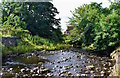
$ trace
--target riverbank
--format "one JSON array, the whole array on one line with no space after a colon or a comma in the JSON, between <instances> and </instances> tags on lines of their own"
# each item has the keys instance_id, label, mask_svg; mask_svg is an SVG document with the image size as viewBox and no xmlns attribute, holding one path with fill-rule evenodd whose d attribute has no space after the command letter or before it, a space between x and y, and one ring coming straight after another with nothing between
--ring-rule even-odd
<instances>
[{"instance_id":1,"label":"riverbank","mask_svg":"<svg viewBox=\"0 0 120 78\"><path fill-rule=\"evenodd\" d=\"M72 47L72 45L66 44L62 42L57 42L47 39L36 36L32 37L33 36L29 36L33 39L24 38L20 39L16 37L15 38L13 37L3 37L1 42L0 43L1 50L3 55L4 56L8 54L19 53L30 53L34 51L53 51L58 50L67 49L71 47Z\"/></svg>"}]
</instances>

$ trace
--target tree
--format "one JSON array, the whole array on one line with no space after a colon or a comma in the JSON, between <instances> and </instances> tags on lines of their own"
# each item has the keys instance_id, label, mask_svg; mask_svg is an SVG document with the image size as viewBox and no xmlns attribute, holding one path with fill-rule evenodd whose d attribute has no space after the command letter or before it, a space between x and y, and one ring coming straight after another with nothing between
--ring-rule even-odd
<instances>
[{"instance_id":1,"label":"tree","mask_svg":"<svg viewBox=\"0 0 120 78\"><path fill-rule=\"evenodd\" d=\"M55 18L55 16L59 13L55 7L54 7L52 3L48 2L24 2L26 3L20 2L3 2L2 4L3 10L2 8L3 14L2 21L4 25L12 25L16 27L23 27L21 28L29 30L32 34L33 35L40 35L38 36L54 39L62 39L57 37L59 37L63 36L61 35L60 34L62 34L61 31L61 26L59 25L60 23L60 19ZM59 35L57 34L59 33Z\"/></svg>"},{"instance_id":2,"label":"tree","mask_svg":"<svg viewBox=\"0 0 120 78\"><path fill-rule=\"evenodd\" d=\"M76 40L78 40L77 44L79 42L81 42L82 46L88 48L86 49L97 50L106 50L112 48L110 47L115 47L119 44L120 40L120 33L119 35L120 31L119 32L120 24L120 9L119 11L120 6L119 3L114 2L112 3L111 4L109 8L104 8L101 6L101 2L100 4L94 3L92 3L88 5L84 5L80 7L77 10L76 8L74 14L73 12L73 17L70 19L69 24L70 25L74 25L73 31L72 29L70 34L71 35L69 35L71 40L76 38ZM81 35L82 33L82 37ZM77 35L77 38L76 37Z\"/></svg>"}]
</instances>

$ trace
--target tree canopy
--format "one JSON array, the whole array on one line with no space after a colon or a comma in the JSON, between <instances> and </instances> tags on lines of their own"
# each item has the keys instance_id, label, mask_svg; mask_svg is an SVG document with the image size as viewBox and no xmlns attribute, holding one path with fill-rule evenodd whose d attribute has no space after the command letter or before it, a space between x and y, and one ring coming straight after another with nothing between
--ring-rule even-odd
<instances>
[{"instance_id":1,"label":"tree canopy","mask_svg":"<svg viewBox=\"0 0 120 78\"><path fill-rule=\"evenodd\" d=\"M85 5L78 7L73 13L72 11L73 17L71 18L70 19L68 23L69 26L73 26L74 27L72 31L71 29L69 36L68 34L67 39L69 39L70 42L74 43L78 43L80 42L82 47L83 47L93 50L105 50L109 48L114 47L119 44L120 40L120 29L119 31L120 25L120 8L119 10L120 6L119 3L115 2L111 3L112 4L108 7L110 8L104 8L101 6L101 2L100 4L94 2L92 3L87 5L86 3Z\"/></svg>"},{"instance_id":2,"label":"tree canopy","mask_svg":"<svg viewBox=\"0 0 120 78\"><path fill-rule=\"evenodd\" d=\"M41 37L50 38L56 40L60 40L62 35L61 30L61 26L59 25L60 23L60 18L57 19L55 16L59 13L55 7L54 7L52 3L48 2L3 2L2 5L2 13L3 11L2 20L2 24L5 25L11 25L17 28L18 27L22 27L20 28L26 29L30 31L32 35L39 35Z\"/></svg>"}]
</instances>

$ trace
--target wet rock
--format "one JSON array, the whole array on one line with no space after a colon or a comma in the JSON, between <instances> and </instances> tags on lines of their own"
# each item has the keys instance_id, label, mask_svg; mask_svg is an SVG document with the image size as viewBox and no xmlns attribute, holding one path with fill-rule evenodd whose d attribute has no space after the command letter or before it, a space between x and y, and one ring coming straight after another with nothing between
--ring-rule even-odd
<instances>
[{"instance_id":1,"label":"wet rock","mask_svg":"<svg viewBox=\"0 0 120 78\"><path fill-rule=\"evenodd\" d=\"M42 62L38 62L38 65L42 65L44 63Z\"/></svg>"},{"instance_id":2,"label":"wet rock","mask_svg":"<svg viewBox=\"0 0 120 78\"><path fill-rule=\"evenodd\" d=\"M41 72L42 74L50 71L50 69L49 68L45 68L45 69L40 70L40 74Z\"/></svg>"},{"instance_id":3,"label":"wet rock","mask_svg":"<svg viewBox=\"0 0 120 78\"><path fill-rule=\"evenodd\" d=\"M13 73L13 68L11 68L7 70L9 73Z\"/></svg>"},{"instance_id":4,"label":"wet rock","mask_svg":"<svg viewBox=\"0 0 120 78\"><path fill-rule=\"evenodd\" d=\"M77 59L78 58L81 56L77 55Z\"/></svg>"},{"instance_id":5,"label":"wet rock","mask_svg":"<svg viewBox=\"0 0 120 78\"><path fill-rule=\"evenodd\" d=\"M86 74L81 74L81 76L86 76Z\"/></svg>"},{"instance_id":6,"label":"wet rock","mask_svg":"<svg viewBox=\"0 0 120 78\"><path fill-rule=\"evenodd\" d=\"M38 75L40 72L40 70L37 70Z\"/></svg>"},{"instance_id":7,"label":"wet rock","mask_svg":"<svg viewBox=\"0 0 120 78\"><path fill-rule=\"evenodd\" d=\"M114 67L110 67L110 70L114 69L112 68Z\"/></svg>"},{"instance_id":8,"label":"wet rock","mask_svg":"<svg viewBox=\"0 0 120 78\"><path fill-rule=\"evenodd\" d=\"M63 73L69 72L68 71L68 70L64 70Z\"/></svg>"},{"instance_id":9,"label":"wet rock","mask_svg":"<svg viewBox=\"0 0 120 78\"><path fill-rule=\"evenodd\" d=\"M28 77L28 74L24 74L23 77Z\"/></svg>"},{"instance_id":10,"label":"wet rock","mask_svg":"<svg viewBox=\"0 0 120 78\"><path fill-rule=\"evenodd\" d=\"M32 73L35 71L31 70L29 71Z\"/></svg>"},{"instance_id":11,"label":"wet rock","mask_svg":"<svg viewBox=\"0 0 120 78\"><path fill-rule=\"evenodd\" d=\"M47 73L47 76L52 76L52 74L51 73Z\"/></svg>"},{"instance_id":12,"label":"wet rock","mask_svg":"<svg viewBox=\"0 0 120 78\"><path fill-rule=\"evenodd\" d=\"M90 71L91 74L95 73L93 72L95 71Z\"/></svg>"},{"instance_id":13,"label":"wet rock","mask_svg":"<svg viewBox=\"0 0 120 78\"><path fill-rule=\"evenodd\" d=\"M106 71L108 69L104 67L103 69Z\"/></svg>"},{"instance_id":14,"label":"wet rock","mask_svg":"<svg viewBox=\"0 0 120 78\"><path fill-rule=\"evenodd\" d=\"M98 66L96 69L97 73L99 70Z\"/></svg>"},{"instance_id":15,"label":"wet rock","mask_svg":"<svg viewBox=\"0 0 120 78\"><path fill-rule=\"evenodd\" d=\"M106 65L107 64L103 64L104 68Z\"/></svg>"},{"instance_id":16,"label":"wet rock","mask_svg":"<svg viewBox=\"0 0 120 78\"><path fill-rule=\"evenodd\" d=\"M61 69L62 67L63 66L58 67Z\"/></svg>"},{"instance_id":17,"label":"wet rock","mask_svg":"<svg viewBox=\"0 0 120 78\"><path fill-rule=\"evenodd\" d=\"M74 66L68 65L70 66L66 66L66 69L69 69L73 67Z\"/></svg>"},{"instance_id":18,"label":"wet rock","mask_svg":"<svg viewBox=\"0 0 120 78\"><path fill-rule=\"evenodd\" d=\"M76 74L76 76L82 76L80 74Z\"/></svg>"},{"instance_id":19,"label":"wet rock","mask_svg":"<svg viewBox=\"0 0 120 78\"><path fill-rule=\"evenodd\" d=\"M89 70L94 70L95 67L92 65L88 66L85 67Z\"/></svg>"},{"instance_id":20,"label":"wet rock","mask_svg":"<svg viewBox=\"0 0 120 78\"><path fill-rule=\"evenodd\" d=\"M19 74L17 72L15 75L15 78L18 78L19 76Z\"/></svg>"},{"instance_id":21,"label":"wet rock","mask_svg":"<svg viewBox=\"0 0 120 78\"><path fill-rule=\"evenodd\" d=\"M25 71L25 70L24 68L19 71L23 72Z\"/></svg>"},{"instance_id":22,"label":"wet rock","mask_svg":"<svg viewBox=\"0 0 120 78\"><path fill-rule=\"evenodd\" d=\"M70 72L68 72L68 76L71 75L73 74Z\"/></svg>"},{"instance_id":23,"label":"wet rock","mask_svg":"<svg viewBox=\"0 0 120 78\"><path fill-rule=\"evenodd\" d=\"M60 63L60 61L57 61L57 63Z\"/></svg>"},{"instance_id":24,"label":"wet rock","mask_svg":"<svg viewBox=\"0 0 120 78\"><path fill-rule=\"evenodd\" d=\"M14 69L12 68L8 69L11 71Z\"/></svg>"},{"instance_id":25,"label":"wet rock","mask_svg":"<svg viewBox=\"0 0 120 78\"><path fill-rule=\"evenodd\" d=\"M86 74L90 73L90 71L85 71L85 75Z\"/></svg>"},{"instance_id":26,"label":"wet rock","mask_svg":"<svg viewBox=\"0 0 120 78\"><path fill-rule=\"evenodd\" d=\"M101 71L101 74L105 74L105 72L103 71Z\"/></svg>"},{"instance_id":27,"label":"wet rock","mask_svg":"<svg viewBox=\"0 0 120 78\"><path fill-rule=\"evenodd\" d=\"M55 64L53 61L52 64Z\"/></svg>"},{"instance_id":28,"label":"wet rock","mask_svg":"<svg viewBox=\"0 0 120 78\"><path fill-rule=\"evenodd\" d=\"M111 68L112 65L111 62L108 62L108 64Z\"/></svg>"},{"instance_id":29,"label":"wet rock","mask_svg":"<svg viewBox=\"0 0 120 78\"><path fill-rule=\"evenodd\" d=\"M109 71L106 72L111 73L110 69Z\"/></svg>"},{"instance_id":30,"label":"wet rock","mask_svg":"<svg viewBox=\"0 0 120 78\"><path fill-rule=\"evenodd\" d=\"M60 67L57 65L55 65L55 68Z\"/></svg>"},{"instance_id":31,"label":"wet rock","mask_svg":"<svg viewBox=\"0 0 120 78\"><path fill-rule=\"evenodd\" d=\"M64 77L64 74L60 74L61 77Z\"/></svg>"}]
</instances>

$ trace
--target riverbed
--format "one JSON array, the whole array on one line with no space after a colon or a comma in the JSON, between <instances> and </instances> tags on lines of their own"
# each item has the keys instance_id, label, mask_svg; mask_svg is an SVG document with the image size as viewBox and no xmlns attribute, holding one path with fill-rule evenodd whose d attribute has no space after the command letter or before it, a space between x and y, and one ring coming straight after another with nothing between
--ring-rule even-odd
<instances>
[{"instance_id":1,"label":"riverbed","mask_svg":"<svg viewBox=\"0 0 120 78\"><path fill-rule=\"evenodd\" d=\"M48 76L109 76L109 75L111 72L115 63L115 60L111 59L110 57L98 55L94 53L88 52L83 50L75 49L71 49L67 50L51 51L41 52L43 51L36 51L32 53L22 54L16 54L8 55L5 57L3 59L2 74L1 72L2 77L6 78L9 77L31 77Z\"/></svg>"}]
</instances>

